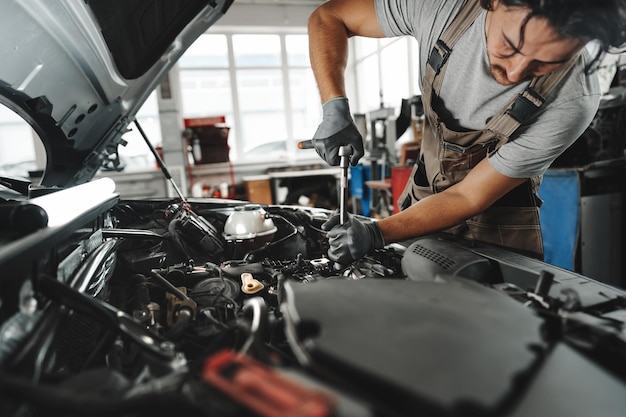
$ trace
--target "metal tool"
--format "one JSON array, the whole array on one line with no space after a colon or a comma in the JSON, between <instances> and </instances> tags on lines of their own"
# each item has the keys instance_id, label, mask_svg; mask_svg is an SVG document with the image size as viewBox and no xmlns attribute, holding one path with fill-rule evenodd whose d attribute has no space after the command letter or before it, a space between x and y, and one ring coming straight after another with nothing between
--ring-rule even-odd
<instances>
[{"instance_id":1,"label":"metal tool","mask_svg":"<svg viewBox=\"0 0 626 417\"><path fill-rule=\"evenodd\" d=\"M340 224L344 224L347 219L347 214L348 184L348 170L353 149L348 145L342 145L339 150L341 174L340 181L340 193L339 198L340 208ZM298 149L310 149L314 148L312 139L298 142Z\"/></svg>"},{"instance_id":2,"label":"metal tool","mask_svg":"<svg viewBox=\"0 0 626 417\"><path fill-rule=\"evenodd\" d=\"M342 225L346 222L348 215L347 210L348 188L348 171L350 160L352 153L352 147L348 145L340 146L339 152L341 173L340 180L340 194L339 198L340 208L340 224Z\"/></svg>"},{"instance_id":3,"label":"metal tool","mask_svg":"<svg viewBox=\"0 0 626 417\"><path fill-rule=\"evenodd\" d=\"M353 150L352 146L348 145L344 145L339 148L340 164L341 173L340 171L339 209L340 219L340 224L344 225L348 219L347 203L348 195L348 170ZM298 143L298 149L309 149L314 147L312 140L306 140ZM343 270L345 266L335 262L333 266L335 270Z\"/></svg>"},{"instance_id":4,"label":"metal tool","mask_svg":"<svg viewBox=\"0 0 626 417\"><path fill-rule=\"evenodd\" d=\"M339 148L340 164L340 170L341 168L339 199L340 224L343 226L348 219L347 205L348 191L348 171L350 158L352 154L352 147L348 145L344 145ZM346 266L335 262L334 267L335 270L343 270Z\"/></svg>"}]
</instances>

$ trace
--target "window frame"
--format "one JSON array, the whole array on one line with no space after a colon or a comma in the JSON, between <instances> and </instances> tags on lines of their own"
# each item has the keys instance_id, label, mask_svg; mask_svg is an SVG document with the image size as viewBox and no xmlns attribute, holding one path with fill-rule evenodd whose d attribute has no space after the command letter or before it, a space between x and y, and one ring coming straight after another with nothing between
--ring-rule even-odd
<instances>
[{"instance_id":1,"label":"window frame","mask_svg":"<svg viewBox=\"0 0 626 417\"><path fill-rule=\"evenodd\" d=\"M289 164L319 162L319 157L312 151L303 151L298 149L296 140L309 139L296 137L295 118L292 92L295 88L291 83L291 71L311 71L310 63L295 63L289 62L289 55L287 47L287 37L292 36L307 36L306 27L287 27L282 29L257 27L242 27L230 28L217 26L207 31L205 35L222 35L226 37L228 60L228 67L206 66L185 67L183 60L177 63L182 80L186 72L197 71L207 72L214 71L227 71L230 78L230 90L232 106L232 117L226 121L233 134L229 141L231 160L236 164L256 163L260 161L247 159L243 156L247 145L252 143L249 139L244 137L241 96L238 84L239 76L241 71L257 70L276 70L280 72L282 81L282 95L285 129L287 139L286 143L287 151L282 161ZM278 35L280 47L280 64L276 66L236 66L233 37L239 35L256 35ZM317 114L307 115L306 119L311 124L309 129L312 136L321 118L321 104L314 80L312 79L315 95ZM190 112L186 111L182 102L180 111L183 118L188 117ZM270 162L274 156L268 154L265 161ZM186 93L181 84L181 96ZM231 114L230 110L224 113ZM308 48L306 54L308 59Z\"/></svg>"}]
</instances>

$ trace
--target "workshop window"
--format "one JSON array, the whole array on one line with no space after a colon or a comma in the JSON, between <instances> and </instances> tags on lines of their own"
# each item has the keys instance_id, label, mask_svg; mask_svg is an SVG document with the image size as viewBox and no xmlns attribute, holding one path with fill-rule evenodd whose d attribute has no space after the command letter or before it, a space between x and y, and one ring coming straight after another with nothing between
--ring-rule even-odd
<instances>
[{"instance_id":1,"label":"workshop window","mask_svg":"<svg viewBox=\"0 0 626 417\"><path fill-rule=\"evenodd\" d=\"M418 53L417 42L411 37L388 38L378 39L356 37L352 39L354 53L354 57L348 70L352 70L355 75L354 91L350 90L349 94L352 102L357 103L351 107L354 112L365 113L378 109L382 105L399 109L402 100L420 94L419 83Z\"/></svg>"},{"instance_id":2,"label":"workshop window","mask_svg":"<svg viewBox=\"0 0 626 417\"><path fill-rule=\"evenodd\" d=\"M119 146L118 149L121 167L126 171L145 169L147 167L154 167L156 162L152 154L147 151L147 146L144 139L136 128L134 124L129 125L131 130L123 135L124 140L127 142L126 146ZM154 146L161 145L162 138L156 92L152 92L148 98L136 114L136 118L150 142Z\"/></svg>"},{"instance_id":3,"label":"workshop window","mask_svg":"<svg viewBox=\"0 0 626 417\"><path fill-rule=\"evenodd\" d=\"M225 115L229 131L230 160L237 162L249 162L287 160L291 161L318 157L313 151L299 151L296 146L297 141L311 138L321 118L321 108L318 91L310 66L308 50L308 35L300 33L267 34L261 33L213 33L202 35L179 61L183 118Z\"/></svg>"},{"instance_id":4,"label":"workshop window","mask_svg":"<svg viewBox=\"0 0 626 417\"><path fill-rule=\"evenodd\" d=\"M384 93L381 86L381 81L379 63L379 57L376 55L370 55L362 60L357 67L357 85L356 96L358 105L352 107L352 112L367 112L372 111L378 108L381 102L381 92L384 100ZM355 100L350 101L355 103Z\"/></svg>"},{"instance_id":5,"label":"workshop window","mask_svg":"<svg viewBox=\"0 0 626 417\"><path fill-rule=\"evenodd\" d=\"M275 142L286 142L287 134L282 65L281 39L279 35L237 34L232 36L232 40L236 83L236 91L239 107L239 133L237 145L243 152L236 155L244 159L257 159L265 157L269 153L259 153L256 147L260 145Z\"/></svg>"},{"instance_id":6,"label":"workshop window","mask_svg":"<svg viewBox=\"0 0 626 417\"><path fill-rule=\"evenodd\" d=\"M181 73L180 82L183 93L181 98L183 110L185 108L185 117L201 117L209 115L223 115L227 116L227 120L231 120L233 112L233 97L231 89L231 77L230 72L226 69L213 69L209 70L191 69Z\"/></svg>"},{"instance_id":7,"label":"workshop window","mask_svg":"<svg viewBox=\"0 0 626 417\"><path fill-rule=\"evenodd\" d=\"M236 67L280 67L281 63L281 54L280 37L277 35L264 35L253 34L249 35L233 35L232 40Z\"/></svg>"},{"instance_id":8,"label":"workshop window","mask_svg":"<svg viewBox=\"0 0 626 417\"><path fill-rule=\"evenodd\" d=\"M199 37L187 50L183 56L179 59L179 65L186 68L228 68L228 49L227 40L224 35L216 35L206 34Z\"/></svg>"},{"instance_id":9,"label":"workshop window","mask_svg":"<svg viewBox=\"0 0 626 417\"><path fill-rule=\"evenodd\" d=\"M308 35L286 35L285 41L288 63L291 66L299 66L310 67L308 48Z\"/></svg>"},{"instance_id":10,"label":"workshop window","mask_svg":"<svg viewBox=\"0 0 626 417\"><path fill-rule=\"evenodd\" d=\"M319 94L312 70L310 68L302 69L293 69L289 71L290 89L290 97L293 132L293 138L299 141L311 138L319 123L320 105L320 99ZM300 154L304 153L309 154L309 152L301 151L296 151Z\"/></svg>"},{"instance_id":11,"label":"workshop window","mask_svg":"<svg viewBox=\"0 0 626 417\"><path fill-rule=\"evenodd\" d=\"M287 137L285 114L284 95L281 71L273 69L254 69L250 70L237 70L237 87L239 102L239 113L241 124L241 141L244 151L244 156L254 157L259 156L255 153L249 154L257 145L277 141L285 141Z\"/></svg>"},{"instance_id":12,"label":"workshop window","mask_svg":"<svg viewBox=\"0 0 626 417\"><path fill-rule=\"evenodd\" d=\"M38 164L35 147L37 143L41 148L42 146L36 133L24 119L4 105L0 104L0 176L14 176L28 178L29 172L37 170L44 163Z\"/></svg>"}]
</instances>

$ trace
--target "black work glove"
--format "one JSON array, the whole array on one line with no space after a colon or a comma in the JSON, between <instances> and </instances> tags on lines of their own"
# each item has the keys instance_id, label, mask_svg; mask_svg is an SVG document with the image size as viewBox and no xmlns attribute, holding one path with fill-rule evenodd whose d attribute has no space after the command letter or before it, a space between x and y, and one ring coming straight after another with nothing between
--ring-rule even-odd
<instances>
[{"instance_id":1,"label":"black work glove","mask_svg":"<svg viewBox=\"0 0 626 417\"><path fill-rule=\"evenodd\" d=\"M385 244L380 228L376 222L368 221L361 221L349 214L344 224L340 226L340 214L335 214L326 222L321 226L323 230L327 230L330 246L328 253L329 258L334 261L344 265L361 258L366 254L372 252L373 250L383 248Z\"/></svg>"},{"instance_id":2,"label":"black work glove","mask_svg":"<svg viewBox=\"0 0 626 417\"><path fill-rule=\"evenodd\" d=\"M350 145L352 149L350 162L353 167L358 163L358 161L364 154L363 140L352 118L347 98L343 97L338 97L329 100L323 104L323 118L314 135L312 141L315 149L319 156L332 166L338 166L340 162L339 150L342 145Z\"/></svg>"}]
</instances>

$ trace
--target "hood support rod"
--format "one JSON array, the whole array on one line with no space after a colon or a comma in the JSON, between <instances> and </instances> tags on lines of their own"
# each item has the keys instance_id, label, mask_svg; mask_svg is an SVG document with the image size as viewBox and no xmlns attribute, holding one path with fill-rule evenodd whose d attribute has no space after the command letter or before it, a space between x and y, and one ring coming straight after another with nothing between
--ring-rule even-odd
<instances>
[{"instance_id":1,"label":"hood support rod","mask_svg":"<svg viewBox=\"0 0 626 417\"><path fill-rule=\"evenodd\" d=\"M155 148L149 140L137 119L135 119L134 122L140 134L148 146L150 150L155 158L159 166L167 180L171 183L174 189L184 204L186 203L186 199L177 185L173 179L165 163L158 153Z\"/></svg>"}]
</instances>

